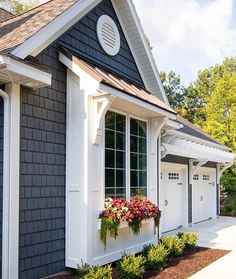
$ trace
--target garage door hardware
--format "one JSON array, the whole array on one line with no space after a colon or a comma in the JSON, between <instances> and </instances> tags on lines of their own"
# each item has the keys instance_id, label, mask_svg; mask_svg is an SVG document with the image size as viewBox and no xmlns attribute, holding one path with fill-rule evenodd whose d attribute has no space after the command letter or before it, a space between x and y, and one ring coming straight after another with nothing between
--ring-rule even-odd
<instances>
[{"instance_id":1,"label":"garage door hardware","mask_svg":"<svg viewBox=\"0 0 236 279\"><path fill-rule=\"evenodd\" d=\"M203 201L204 197L203 199L203 196L200 196L200 201Z\"/></svg>"},{"instance_id":2,"label":"garage door hardware","mask_svg":"<svg viewBox=\"0 0 236 279\"><path fill-rule=\"evenodd\" d=\"M165 206L169 205L168 204L168 200L165 200Z\"/></svg>"},{"instance_id":3,"label":"garage door hardware","mask_svg":"<svg viewBox=\"0 0 236 279\"><path fill-rule=\"evenodd\" d=\"M182 185L182 183L177 183L177 185Z\"/></svg>"}]
</instances>

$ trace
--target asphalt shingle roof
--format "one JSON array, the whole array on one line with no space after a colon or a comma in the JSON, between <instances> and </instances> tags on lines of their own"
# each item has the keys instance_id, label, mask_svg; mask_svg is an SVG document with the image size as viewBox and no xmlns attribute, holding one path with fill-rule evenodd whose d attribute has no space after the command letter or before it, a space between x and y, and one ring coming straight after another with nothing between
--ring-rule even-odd
<instances>
[{"instance_id":1,"label":"asphalt shingle roof","mask_svg":"<svg viewBox=\"0 0 236 279\"><path fill-rule=\"evenodd\" d=\"M24 42L35 34L61 14L73 5L77 1L81 0L69 0L65 1L57 0L52 0L33 9L19 16L10 19L0 23L0 52L5 53L9 52L16 47Z\"/></svg>"},{"instance_id":2,"label":"asphalt shingle roof","mask_svg":"<svg viewBox=\"0 0 236 279\"><path fill-rule=\"evenodd\" d=\"M14 17L16 16L2 8L0 8L0 22L3 22Z\"/></svg>"}]
</instances>

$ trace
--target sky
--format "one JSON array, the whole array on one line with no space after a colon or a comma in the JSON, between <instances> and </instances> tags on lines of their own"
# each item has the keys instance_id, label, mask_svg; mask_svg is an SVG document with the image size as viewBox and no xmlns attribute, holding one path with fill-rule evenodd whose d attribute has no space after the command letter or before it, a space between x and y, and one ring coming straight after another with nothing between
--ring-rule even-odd
<instances>
[{"instance_id":1,"label":"sky","mask_svg":"<svg viewBox=\"0 0 236 279\"><path fill-rule=\"evenodd\" d=\"M198 71L221 62L227 57L236 56L236 0L145 0L133 0L142 24L144 31L149 38L153 47L152 51L157 64L158 69L167 72L171 70L180 75L182 83L186 85L197 78ZM42 2L45 0L38 0Z\"/></svg>"}]
</instances>

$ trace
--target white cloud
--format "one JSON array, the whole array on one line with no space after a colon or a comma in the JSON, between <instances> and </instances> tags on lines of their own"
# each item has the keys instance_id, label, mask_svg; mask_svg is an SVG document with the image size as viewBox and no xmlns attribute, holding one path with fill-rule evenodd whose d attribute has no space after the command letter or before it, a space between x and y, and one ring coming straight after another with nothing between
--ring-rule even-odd
<instances>
[{"instance_id":1,"label":"white cloud","mask_svg":"<svg viewBox=\"0 0 236 279\"><path fill-rule=\"evenodd\" d=\"M151 43L154 47L153 52L158 68L165 71L173 70L177 73L181 75L182 81L186 83L196 78L198 70L202 69L221 62L226 57L236 55L236 28L232 28L233 4L233 0L150 0L146 1L140 0L133 0L142 23L145 32L150 39Z\"/></svg>"}]
</instances>

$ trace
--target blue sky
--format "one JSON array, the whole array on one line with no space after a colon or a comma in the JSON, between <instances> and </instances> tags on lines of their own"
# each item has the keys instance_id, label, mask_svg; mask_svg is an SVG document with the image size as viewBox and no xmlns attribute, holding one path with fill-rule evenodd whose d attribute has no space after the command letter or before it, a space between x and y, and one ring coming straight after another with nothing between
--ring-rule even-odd
<instances>
[{"instance_id":1,"label":"blue sky","mask_svg":"<svg viewBox=\"0 0 236 279\"><path fill-rule=\"evenodd\" d=\"M146 1L142 0L133 0L143 26L144 31L150 39L153 49L153 53L159 70L168 71L172 70L180 75L183 83L187 84L196 79L198 71L217 63L221 63L225 57L236 56L236 0L150 0ZM42 2L45 0L38 0Z\"/></svg>"}]
</instances>

